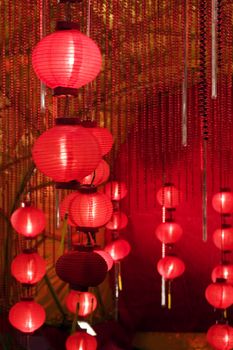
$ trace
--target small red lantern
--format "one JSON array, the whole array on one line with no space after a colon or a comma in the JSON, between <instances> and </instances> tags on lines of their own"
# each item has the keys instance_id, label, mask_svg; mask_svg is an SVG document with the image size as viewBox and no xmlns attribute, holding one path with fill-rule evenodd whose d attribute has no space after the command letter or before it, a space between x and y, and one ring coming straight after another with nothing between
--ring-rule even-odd
<instances>
[{"instance_id":1,"label":"small red lantern","mask_svg":"<svg viewBox=\"0 0 233 350\"><path fill-rule=\"evenodd\" d=\"M109 182L105 185L105 192L112 201L118 201L124 198L127 194L127 188L125 182L113 181Z\"/></svg>"},{"instance_id":2,"label":"small red lantern","mask_svg":"<svg viewBox=\"0 0 233 350\"><path fill-rule=\"evenodd\" d=\"M128 219L125 213L124 213L120 211L114 211L110 220L106 225L106 228L110 230L120 230L126 227L128 223Z\"/></svg>"},{"instance_id":3,"label":"small red lantern","mask_svg":"<svg viewBox=\"0 0 233 350\"><path fill-rule=\"evenodd\" d=\"M112 135L107 128L99 127L95 127L87 129L92 132L92 133L96 138L97 139L100 146L102 156L106 155L111 149L113 144L113 137Z\"/></svg>"},{"instance_id":4,"label":"small red lantern","mask_svg":"<svg viewBox=\"0 0 233 350\"><path fill-rule=\"evenodd\" d=\"M97 249L93 251L95 252L101 256L105 261L107 265L107 269L108 271L111 270L111 269L113 265L113 260L109 253L105 251L100 249Z\"/></svg>"},{"instance_id":5,"label":"small red lantern","mask_svg":"<svg viewBox=\"0 0 233 350\"><path fill-rule=\"evenodd\" d=\"M232 305L233 303L233 288L230 284L225 282L225 280L218 279L216 283L212 283L207 287L205 292L205 296L207 300L213 307L221 309L225 309Z\"/></svg>"},{"instance_id":6,"label":"small red lantern","mask_svg":"<svg viewBox=\"0 0 233 350\"><path fill-rule=\"evenodd\" d=\"M232 226L228 225L222 225L222 228L215 230L213 234L213 241L217 248L218 248L224 251L229 251L233 250L233 230Z\"/></svg>"},{"instance_id":7,"label":"small red lantern","mask_svg":"<svg viewBox=\"0 0 233 350\"><path fill-rule=\"evenodd\" d=\"M44 213L39 209L32 206L29 206L31 205L27 203L22 205L22 207L15 210L11 217L11 223L14 229L19 233L23 235L27 238L33 238L39 234L44 230L46 225L46 221Z\"/></svg>"},{"instance_id":8,"label":"small red lantern","mask_svg":"<svg viewBox=\"0 0 233 350\"><path fill-rule=\"evenodd\" d=\"M73 222L72 221L69 214L69 208L71 203L73 199L77 196L78 192L73 192L66 196L65 196L61 203L60 202L59 208L59 212L62 220L63 219L65 218L65 215L68 215L68 224L71 226L75 226L77 225Z\"/></svg>"},{"instance_id":9,"label":"small red lantern","mask_svg":"<svg viewBox=\"0 0 233 350\"><path fill-rule=\"evenodd\" d=\"M167 256L165 257L160 259L157 264L157 269L159 273L162 277L167 280L171 280L178 277L184 273L185 267L185 266L182 260L174 256Z\"/></svg>"},{"instance_id":10,"label":"small red lantern","mask_svg":"<svg viewBox=\"0 0 233 350\"><path fill-rule=\"evenodd\" d=\"M96 338L84 332L76 332L68 337L66 341L66 350L96 350L97 348L97 343Z\"/></svg>"},{"instance_id":11,"label":"small red lantern","mask_svg":"<svg viewBox=\"0 0 233 350\"><path fill-rule=\"evenodd\" d=\"M92 184L96 186L98 186L103 183L107 181L109 177L110 171L108 163L104 160L102 158L97 167L92 173L93 174L88 175L81 180L80 183L85 185L89 185Z\"/></svg>"},{"instance_id":12,"label":"small red lantern","mask_svg":"<svg viewBox=\"0 0 233 350\"><path fill-rule=\"evenodd\" d=\"M15 257L11 265L11 271L12 275L16 278L16 280L23 284L35 284L41 280L44 276L46 272L46 265L45 261L38 253L34 252L31 253L29 252L25 253L23 253Z\"/></svg>"},{"instance_id":13,"label":"small red lantern","mask_svg":"<svg viewBox=\"0 0 233 350\"><path fill-rule=\"evenodd\" d=\"M218 213L223 214L229 214L233 212L233 193L226 189L227 190L222 190L222 191L214 195L212 199L212 203L213 207Z\"/></svg>"},{"instance_id":14,"label":"small red lantern","mask_svg":"<svg viewBox=\"0 0 233 350\"><path fill-rule=\"evenodd\" d=\"M232 284L233 284L233 265L225 263L226 264L219 265L214 268L212 272L211 277L213 282L217 282L215 281L220 278L221 279L225 279L227 283Z\"/></svg>"},{"instance_id":15,"label":"small red lantern","mask_svg":"<svg viewBox=\"0 0 233 350\"><path fill-rule=\"evenodd\" d=\"M183 231L180 225L172 221L168 221L170 222L166 222L162 223L157 227L155 232L157 237L162 243L167 244L172 244L176 242L181 238Z\"/></svg>"},{"instance_id":16,"label":"small red lantern","mask_svg":"<svg viewBox=\"0 0 233 350\"><path fill-rule=\"evenodd\" d=\"M33 332L42 326L45 321L46 316L43 307L34 301L32 300L25 300L17 303L10 309L9 316L9 320L12 325L13 326L20 331L24 333L31 333Z\"/></svg>"},{"instance_id":17,"label":"small red lantern","mask_svg":"<svg viewBox=\"0 0 233 350\"><path fill-rule=\"evenodd\" d=\"M108 244L104 249L107 253L109 253L113 260L114 262L119 261L123 259L129 254L131 250L131 246L130 245L126 240L122 239L118 239Z\"/></svg>"},{"instance_id":18,"label":"small red lantern","mask_svg":"<svg viewBox=\"0 0 233 350\"><path fill-rule=\"evenodd\" d=\"M173 184L167 183L169 184L165 184L157 193L157 200L161 206L163 206L167 208L175 208L179 205L180 201L180 192Z\"/></svg>"},{"instance_id":19,"label":"small red lantern","mask_svg":"<svg viewBox=\"0 0 233 350\"><path fill-rule=\"evenodd\" d=\"M207 340L211 346L218 350L231 350L233 347L233 328L230 326L226 324L216 324L212 326L208 329L207 336Z\"/></svg>"},{"instance_id":20,"label":"small red lantern","mask_svg":"<svg viewBox=\"0 0 233 350\"><path fill-rule=\"evenodd\" d=\"M71 290L67 296L65 301L66 303L67 308L71 313L75 313L77 312L79 316L84 316L82 317L89 315L96 309L97 305L97 301L95 295L89 292L83 292L72 290Z\"/></svg>"}]
</instances>

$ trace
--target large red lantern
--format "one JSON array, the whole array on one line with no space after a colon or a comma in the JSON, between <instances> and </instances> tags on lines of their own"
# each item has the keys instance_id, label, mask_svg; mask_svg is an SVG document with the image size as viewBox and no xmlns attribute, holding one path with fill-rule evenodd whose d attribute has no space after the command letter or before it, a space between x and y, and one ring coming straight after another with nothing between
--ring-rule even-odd
<instances>
[{"instance_id":1,"label":"large red lantern","mask_svg":"<svg viewBox=\"0 0 233 350\"><path fill-rule=\"evenodd\" d=\"M82 180L85 176L90 174L97 166L100 161L101 157L100 149L97 141L93 135L87 130L81 126L75 125L58 125L45 132L35 141L32 152L33 159L38 169L44 174L57 182L68 182L74 180ZM59 123L59 119L66 119L64 118L58 118L56 123Z\"/></svg>"},{"instance_id":2,"label":"large red lantern","mask_svg":"<svg viewBox=\"0 0 233 350\"><path fill-rule=\"evenodd\" d=\"M222 228L215 230L213 234L213 241L217 248L218 248L224 251L229 251L233 250L233 230L232 226L228 225L222 225Z\"/></svg>"},{"instance_id":3,"label":"large red lantern","mask_svg":"<svg viewBox=\"0 0 233 350\"><path fill-rule=\"evenodd\" d=\"M226 264L217 265L213 270L211 276L212 281L215 282L216 282L216 280L220 278L221 279L225 279L227 283L233 285L233 264L224 263Z\"/></svg>"},{"instance_id":4,"label":"large red lantern","mask_svg":"<svg viewBox=\"0 0 233 350\"><path fill-rule=\"evenodd\" d=\"M212 199L212 203L213 207L218 213L223 214L229 214L233 212L233 193L226 189L227 190L223 190L220 192L215 194Z\"/></svg>"},{"instance_id":5,"label":"large red lantern","mask_svg":"<svg viewBox=\"0 0 233 350\"><path fill-rule=\"evenodd\" d=\"M39 234L44 230L46 225L46 221L44 213L39 209L32 206L27 203L25 204L20 208L14 211L11 217L11 223L14 229L19 233L23 235L27 238L33 238Z\"/></svg>"},{"instance_id":6,"label":"large red lantern","mask_svg":"<svg viewBox=\"0 0 233 350\"><path fill-rule=\"evenodd\" d=\"M118 239L108 244L104 249L112 258L114 262L119 261L123 259L129 254L131 250L131 246L130 245L126 240L122 239Z\"/></svg>"},{"instance_id":7,"label":"large red lantern","mask_svg":"<svg viewBox=\"0 0 233 350\"><path fill-rule=\"evenodd\" d=\"M111 269L113 265L113 260L111 256L107 251L100 249L95 249L94 252L95 252L101 256L105 261L107 265L107 269L108 271L111 270Z\"/></svg>"},{"instance_id":8,"label":"large red lantern","mask_svg":"<svg viewBox=\"0 0 233 350\"><path fill-rule=\"evenodd\" d=\"M79 316L84 316L82 317L89 315L96 309L97 305L97 300L94 294L89 292L82 292L74 290L70 290L66 298L66 304L67 308L70 312L75 313L77 312Z\"/></svg>"},{"instance_id":9,"label":"large red lantern","mask_svg":"<svg viewBox=\"0 0 233 350\"><path fill-rule=\"evenodd\" d=\"M116 201L118 201L124 198L127 194L127 188L125 182L115 181L110 181L112 182L108 182L105 186L105 192L111 200Z\"/></svg>"},{"instance_id":10,"label":"large red lantern","mask_svg":"<svg viewBox=\"0 0 233 350\"><path fill-rule=\"evenodd\" d=\"M233 288L230 284L225 282L225 280L217 280L217 282L211 284L207 287L205 292L205 296L207 300L213 307L221 309L225 309L229 307L233 304Z\"/></svg>"},{"instance_id":11,"label":"large red lantern","mask_svg":"<svg viewBox=\"0 0 233 350\"><path fill-rule=\"evenodd\" d=\"M114 211L110 220L106 225L106 228L110 230L120 230L126 227L128 223L128 219L125 213L124 213L120 211Z\"/></svg>"},{"instance_id":12,"label":"large red lantern","mask_svg":"<svg viewBox=\"0 0 233 350\"><path fill-rule=\"evenodd\" d=\"M108 163L105 160L101 159L96 169L89 175L88 175L81 180L80 183L85 185L89 185L92 184L96 186L98 186L103 183L107 181L109 177L110 171Z\"/></svg>"},{"instance_id":13,"label":"large red lantern","mask_svg":"<svg viewBox=\"0 0 233 350\"><path fill-rule=\"evenodd\" d=\"M84 332L76 332L68 337L66 341L66 350L96 350L97 348L97 343L96 338Z\"/></svg>"},{"instance_id":14,"label":"large red lantern","mask_svg":"<svg viewBox=\"0 0 233 350\"><path fill-rule=\"evenodd\" d=\"M17 303L10 309L9 316L9 320L12 325L13 326L20 331L24 333L31 333L33 332L42 326L45 321L46 316L43 307L34 301L32 300L25 300Z\"/></svg>"},{"instance_id":15,"label":"large red lantern","mask_svg":"<svg viewBox=\"0 0 233 350\"><path fill-rule=\"evenodd\" d=\"M98 141L101 150L102 156L106 155L111 149L113 144L113 137L112 135L107 128L99 127L95 127L87 129L94 135Z\"/></svg>"},{"instance_id":16,"label":"large red lantern","mask_svg":"<svg viewBox=\"0 0 233 350\"><path fill-rule=\"evenodd\" d=\"M31 285L36 283L40 281L44 276L46 272L46 265L45 261L38 253L34 252L30 253L31 252L26 252L16 256L12 262L11 267L11 272L12 274L17 280L18 281L23 284L29 284Z\"/></svg>"},{"instance_id":17,"label":"large red lantern","mask_svg":"<svg viewBox=\"0 0 233 350\"><path fill-rule=\"evenodd\" d=\"M75 29L63 28L66 30L59 30L43 38L36 46L33 51L32 60L33 68L38 78L51 88L58 88L63 87L62 92L66 87L69 93L74 94L78 92L75 90L87 84L96 78L101 68L101 54L99 48L92 39ZM76 25L72 24L69 24L70 27Z\"/></svg>"},{"instance_id":18,"label":"large red lantern","mask_svg":"<svg viewBox=\"0 0 233 350\"><path fill-rule=\"evenodd\" d=\"M155 232L157 237L162 243L167 244L172 244L176 242L181 238L183 231L180 225L172 221L168 221L170 222L166 222L162 223L157 227Z\"/></svg>"},{"instance_id":19,"label":"large red lantern","mask_svg":"<svg viewBox=\"0 0 233 350\"><path fill-rule=\"evenodd\" d=\"M173 184L167 183L169 184L165 184L157 193L157 200L159 203L161 205L167 208L175 208L179 205L180 199L180 192Z\"/></svg>"},{"instance_id":20,"label":"large red lantern","mask_svg":"<svg viewBox=\"0 0 233 350\"><path fill-rule=\"evenodd\" d=\"M180 276L184 273L185 267L185 266L182 260L174 256L164 256L166 257L160 259L157 264L157 269L159 273L162 277L167 280L171 280Z\"/></svg>"},{"instance_id":21,"label":"large red lantern","mask_svg":"<svg viewBox=\"0 0 233 350\"><path fill-rule=\"evenodd\" d=\"M231 350L233 347L233 328L230 326L226 324L215 324L208 329L207 336L207 340L211 346L218 350Z\"/></svg>"}]
</instances>

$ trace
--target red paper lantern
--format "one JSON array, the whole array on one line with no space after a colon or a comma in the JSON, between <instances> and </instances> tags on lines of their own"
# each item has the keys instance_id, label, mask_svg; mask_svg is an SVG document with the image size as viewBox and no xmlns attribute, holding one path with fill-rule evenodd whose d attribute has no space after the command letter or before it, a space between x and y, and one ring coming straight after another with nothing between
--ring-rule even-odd
<instances>
[{"instance_id":1,"label":"red paper lantern","mask_svg":"<svg viewBox=\"0 0 233 350\"><path fill-rule=\"evenodd\" d=\"M23 253L15 257L12 262L11 267L11 271L12 275L16 278L16 280L23 284L34 284L40 281L44 276L46 272L46 262L38 253L34 252L32 253Z\"/></svg>"},{"instance_id":2,"label":"red paper lantern","mask_svg":"<svg viewBox=\"0 0 233 350\"><path fill-rule=\"evenodd\" d=\"M129 254L131 250L131 246L130 245L126 240L122 239L118 239L108 244L104 249L107 253L109 253L113 260L114 261L119 261L123 259Z\"/></svg>"},{"instance_id":3,"label":"red paper lantern","mask_svg":"<svg viewBox=\"0 0 233 350\"><path fill-rule=\"evenodd\" d=\"M88 130L92 132L92 133L96 138L97 139L100 146L102 156L106 155L111 149L113 144L113 137L112 135L107 128L99 127L94 127L92 128L88 128Z\"/></svg>"},{"instance_id":4,"label":"red paper lantern","mask_svg":"<svg viewBox=\"0 0 233 350\"><path fill-rule=\"evenodd\" d=\"M96 169L89 175L88 175L81 180L80 183L85 185L89 185L92 184L96 186L98 186L103 183L107 181L109 177L110 171L108 163L105 160L101 159Z\"/></svg>"},{"instance_id":5,"label":"red paper lantern","mask_svg":"<svg viewBox=\"0 0 233 350\"><path fill-rule=\"evenodd\" d=\"M76 332L68 337L66 341L66 350L96 350L97 348L97 343L96 338L84 332Z\"/></svg>"},{"instance_id":6,"label":"red paper lantern","mask_svg":"<svg viewBox=\"0 0 233 350\"><path fill-rule=\"evenodd\" d=\"M172 184L165 184L157 193L157 200L159 203L161 205L167 208L175 208L179 205L180 201L180 191Z\"/></svg>"},{"instance_id":7,"label":"red paper lantern","mask_svg":"<svg viewBox=\"0 0 233 350\"><path fill-rule=\"evenodd\" d=\"M183 231L180 225L172 221L170 222L166 222L162 223L157 227L155 232L157 237L162 243L167 244L171 244L176 242L181 238Z\"/></svg>"},{"instance_id":8,"label":"red paper lantern","mask_svg":"<svg viewBox=\"0 0 233 350\"><path fill-rule=\"evenodd\" d=\"M76 226L76 225L71 219L69 214L69 210L70 204L75 197L77 196L78 192L73 192L68 195L64 197L64 198L60 204L59 207L59 211L61 219L64 219L66 214L68 215L68 224L71 226Z\"/></svg>"},{"instance_id":9,"label":"red paper lantern","mask_svg":"<svg viewBox=\"0 0 233 350\"><path fill-rule=\"evenodd\" d=\"M125 182L113 181L109 182L105 185L105 192L111 200L116 201L118 201L122 199L126 196L128 191L126 186Z\"/></svg>"},{"instance_id":10,"label":"red paper lantern","mask_svg":"<svg viewBox=\"0 0 233 350\"><path fill-rule=\"evenodd\" d=\"M208 329L207 336L207 340L211 346L218 350L231 350L233 347L233 328L230 326L226 324L216 324L212 326Z\"/></svg>"},{"instance_id":11,"label":"red paper lantern","mask_svg":"<svg viewBox=\"0 0 233 350\"><path fill-rule=\"evenodd\" d=\"M105 251L100 249L97 249L93 251L95 252L101 256L105 261L107 265L107 269L108 271L112 268L113 264L113 260L109 253Z\"/></svg>"},{"instance_id":12,"label":"red paper lantern","mask_svg":"<svg viewBox=\"0 0 233 350\"><path fill-rule=\"evenodd\" d=\"M101 54L99 48L92 39L75 29L67 29L65 30L59 30L43 38L36 46L33 51L32 60L33 68L38 78L51 88L62 87L74 89L77 89L87 84L96 78L101 68Z\"/></svg>"},{"instance_id":13,"label":"red paper lantern","mask_svg":"<svg viewBox=\"0 0 233 350\"><path fill-rule=\"evenodd\" d=\"M217 248L218 248L224 251L228 251L233 250L233 230L232 226L228 225L222 225L222 228L215 230L213 234L213 241Z\"/></svg>"},{"instance_id":14,"label":"red paper lantern","mask_svg":"<svg viewBox=\"0 0 233 350\"><path fill-rule=\"evenodd\" d=\"M28 238L33 238L39 234L44 230L46 225L46 221L44 213L39 209L32 206L26 203L26 205L15 210L11 217L11 223L14 229L19 233L23 235Z\"/></svg>"},{"instance_id":15,"label":"red paper lantern","mask_svg":"<svg viewBox=\"0 0 233 350\"><path fill-rule=\"evenodd\" d=\"M125 213L124 213L120 211L114 211L110 220L106 225L106 228L110 230L120 230L126 227L128 223L128 219Z\"/></svg>"},{"instance_id":16,"label":"red paper lantern","mask_svg":"<svg viewBox=\"0 0 233 350\"><path fill-rule=\"evenodd\" d=\"M227 190L224 190L220 192L215 194L212 199L212 203L213 207L218 213L223 214L228 214L233 212L233 193Z\"/></svg>"},{"instance_id":17,"label":"red paper lantern","mask_svg":"<svg viewBox=\"0 0 233 350\"><path fill-rule=\"evenodd\" d=\"M86 316L90 314L96 309L97 305L97 301L95 295L89 292L83 292L72 290L70 290L70 291L66 298L66 306L68 310L72 313L76 313L76 309L77 311L79 316Z\"/></svg>"},{"instance_id":18,"label":"red paper lantern","mask_svg":"<svg viewBox=\"0 0 233 350\"><path fill-rule=\"evenodd\" d=\"M213 307L221 309L225 309L232 305L233 303L233 288L230 284L225 282L224 279L221 283L219 279L219 283L217 279L217 282L211 284L207 287L205 292L205 296L207 300Z\"/></svg>"},{"instance_id":19,"label":"red paper lantern","mask_svg":"<svg viewBox=\"0 0 233 350\"><path fill-rule=\"evenodd\" d=\"M13 326L20 331L24 333L31 333L33 332L42 326L45 321L46 316L43 307L34 301L32 300L25 300L17 303L10 309L9 316L9 320L12 325Z\"/></svg>"},{"instance_id":20,"label":"red paper lantern","mask_svg":"<svg viewBox=\"0 0 233 350\"><path fill-rule=\"evenodd\" d=\"M89 131L82 127L77 125L58 125L45 132L35 141L32 152L33 159L38 169L44 174L57 182L68 182L74 180L81 180L95 169L100 161L101 155L98 143L94 136Z\"/></svg>"},{"instance_id":21,"label":"red paper lantern","mask_svg":"<svg viewBox=\"0 0 233 350\"><path fill-rule=\"evenodd\" d=\"M171 280L178 277L184 273L185 267L185 266L182 260L174 256L167 256L165 257L160 259L157 264L157 269L160 275L164 277L164 279L169 280Z\"/></svg>"},{"instance_id":22,"label":"red paper lantern","mask_svg":"<svg viewBox=\"0 0 233 350\"><path fill-rule=\"evenodd\" d=\"M212 272L211 277L213 282L217 282L215 281L220 278L221 279L225 279L227 283L232 284L233 284L233 266L232 264L228 264L224 263L226 264L219 265L214 268Z\"/></svg>"}]
</instances>

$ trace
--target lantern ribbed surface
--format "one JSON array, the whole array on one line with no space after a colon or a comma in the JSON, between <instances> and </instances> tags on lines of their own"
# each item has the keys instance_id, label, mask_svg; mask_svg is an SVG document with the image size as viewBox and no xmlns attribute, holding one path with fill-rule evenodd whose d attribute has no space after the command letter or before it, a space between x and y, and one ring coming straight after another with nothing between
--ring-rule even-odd
<instances>
[{"instance_id":1,"label":"lantern ribbed surface","mask_svg":"<svg viewBox=\"0 0 233 350\"><path fill-rule=\"evenodd\" d=\"M130 245L126 240L122 239L118 239L108 244L104 249L108 254L112 257L113 261L119 261L123 259L129 254L131 250L131 246Z\"/></svg>"},{"instance_id":2,"label":"lantern ribbed surface","mask_svg":"<svg viewBox=\"0 0 233 350\"><path fill-rule=\"evenodd\" d=\"M212 205L213 207L218 213L223 214L229 214L233 212L233 193L229 191L224 191L217 193L213 196L212 201Z\"/></svg>"},{"instance_id":3,"label":"lantern ribbed surface","mask_svg":"<svg viewBox=\"0 0 233 350\"><path fill-rule=\"evenodd\" d=\"M51 88L61 87L78 88L85 85L95 79L101 68L101 54L99 49L95 42L87 36L76 30L59 30L43 38L36 46L33 51L32 60L33 68L38 78Z\"/></svg>"},{"instance_id":4,"label":"lantern ribbed surface","mask_svg":"<svg viewBox=\"0 0 233 350\"><path fill-rule=\"evenodd\" d=\"M68 215L68 224L72 226L76 226L74 222L70 219L69 212L70 203L71 203L73 199L77 196L78 192L73 192L68 195L64 197L64 198L61 202L59 206L59 211L61 219L64 219L66 214Z\"/></svg>"},{"instance_id":5,"label":"lantern ribbed surface","mask_svg":"<svg viewBox=\"0 0 233 350\"><path fill-rule=\"evenodd\" d=\"M211 275L211 278L213 282L216 282L217 278L224 278L226 281L228 283L232 285L233 285L233 264L221 264L223 265L219 265L214 268Z\"/></svg>"},{"instance_id":6,"label":"lantern ribbed surface","mask_svg":"<svg viewBox=\"0 0 233 350\"><path fill-rule=\"evenodd\" d=\"M96 138L97 139L100 146L102 156L106 155L111 149L114 141L113 138L112 134L110 132L107 128L99 127L94 127L92 128L88 128L88 130L92 132L92 133Z\"/></svg>"},{"instance_id":7,"label":"lantern ribbed surface","mask_svg":"<svg viewBox=\"0 0 233 350\"><path fill-rule=\"evenodd\" d=\"M108 182L105 186L105 192L109 197L110 199L114 201L118 201L122 199L126 196L128 191L126 186L125 182L119 181L110 181L112 182Z\"/></svg>"},{"instance_id":8,"label":"lantern ribbed surface","mask_svg":"<svg viewBox=\"0 0 233 350\"><path fill-rule=\"evenodd\" d=\"M227 224L224 228L224 225L222 228L215 230L212 237L213 239L213 241L217 248L224 251L228 251L233 250L233 230L232 226L229 225L228 227Z\"/></svg>"},{"instance_id":9,"label":"lantern ribbed surface","mask_svg":"<svg viewBox=\"0 0 233 350\"><path fill-rule=\"evenodd\" d=\"M167 244L175 243L176 242L181 238L183 231L180 225L174 222L163 222L165 223L161 223L156 229L155 233L157 237L162 243Z\"/></svg>"},{"instance_id":10,"label":"lantern ribbed surface","mask_svg":"<svg viewBox=\"0 0 233 350\"><path fill-rule=\"evenodd\" d=\"M105 225L111 218L113 210L112 204L109 198L104 193L96 192L94 193L80 193L71 201L69 210L69 214L72 221L79 227L93 228L97 228Z\"/></svg>"},{"instance_id":11,"label":"lantern ribbed surface","mask_svg":"<svg viewBox=\"0 0 233 350\"><path fill-rule=\"evenodd\" d=\"M97 305L97 300L94 294L89 292L82 292L74 290L70 290L70 291L67 296L65 301L67 309L72 313L76 313L77 310L78 314L78 315L83 317L91 314L96 309Z\"/></svg>"},{"instance_id":12,"label":"lantern ribbed surface","mask_svg":"<svg viewBox=\"0 0 233 350\"><path fill-rule=\"evenodd\" d=\"M24 300L26 301L21 301L17 303L10 309L9 314L9 320L12 325L13 326L20 331L24 333L31 333L33 332L42 326L45 321L46 315L44 310L42 306L34 301L32 300Z\"/></svg>"},{"instance_id":13,"label":"lantern ribbed surface","mask_svg":"<svg viewBox=\"0 0 233 350\"><path fill-rule=\"evenodd\" d=\"M120 211L114 211L110 220L106 225L106 228L110 230L120 230L126 227L128 223L128 219L126 214L124 212Z\"/></svg>"},{"instance_id":14,"label":"lantern ribbed surface","mask_svg":"<svg viewBox=\"0 0 233 350\"><path fill-rule=\"evenodd\" d=\"M215 324L208 329L207 335L207 339L208 343L216 349L219 350L231 350L233 347L233 328L230 326L226 324Z\"/></svg>"},{"instance_id":15,"label":"lantern ribbed surface","mask_svg":"<svg viewBox=\"0 0 233 350\"><path fill-rule=\"evenodd\" d=\"M166 257L160 259L157 264L157 269L159 273L162 277L167 280L171 280L178 277L183 274L185 270L185 266L182 260L181 259L174 256L164 256Z\"/></svg>"},{"instance_id":16,"label":"lantern ribbed surface","mask_svg":"<svg viewBox=\"0 0 233 350\"><path fill-rule=\"evenodd\" d=\"M44 276L46 272L46 263L44 259L37 253L33 252L35 253L24 253L20 254L14 258L11 264L11 271L12 275L16 278L16 280L23 284L34 284L40 281Z\"/></svg>"},{"instance_id":17,"label":"lantern ribbed surface","mask_svg":"<svg viewBox=\"0 0 233 350\"><path fill-rule=\"evenodd\" d=\"M92 184L96 186L98 186L103 183L107 181L109 177L110 173L110 169L108 164L105 160L101 159L96 169L89 175L88 175L81 180L80 183L86 185Z\"/></svg>"},{"instance_id":18,"label":"lantern ribbed surface","mask_svg":"<svg viewBox=\"0 0 233 350\"><path fill-rule=\"evenodd\" d=\"M175 208L179 205L180 201L180 192L175 186L171 184L168 184L163 187L157 192L157 200L160 205L165 207L166 208Z\"/></svg>"},{"instance_id":19,"label":"lantern ribbed surface","mask_svg":"<svg viewBox=\"0 0 233 350\"><path fill-rule=\"evenodd\" d=\"M102 257L105 261L106 262L108 271L111 270L111 269L113 265L113 260L110 254L107 252L101 249L96 249L98 250L93 250Z\"/></svg>"},{"instance_id":20,"label":"lantern ribbed surface","mask_svg":"<svg viewBox=\"0 0 233 350\"><path fill-rule=\"evenodd\" d=\"M206 288L205 292L205 296L207 300L213 307L221 309L225 309L229 307L233 304L233 287L229 283L223 282L217 282L211 284Z\"/></svg>"},{"instance_id":21,"label":"lantern ribbed surface","mask_svg":"<svg viewBox=\"0 0 233 350\"><path fill-rule=\"evenodd\" d=\"M57 182L66 182L74 180L80 181L87 175L88 175L96 168L100 161L101 157L100 149L97 141L93 135L87 130L81 126L65 125L58 125L46 131L35 141L32 152L33 159L38 169L43 173Z\"/></svg>"},{"instance_id":22,"label":"lantern ribbed surface","mask_svg":"<svg viewBox=\"0 0 233 350\"><path fill-rule=\"evenodd\" d=\"M97 343L96 338L84 332L76 332L68 337L66 341L66 350L96 350L97 348Z\"/></svg>"}]
</instances>

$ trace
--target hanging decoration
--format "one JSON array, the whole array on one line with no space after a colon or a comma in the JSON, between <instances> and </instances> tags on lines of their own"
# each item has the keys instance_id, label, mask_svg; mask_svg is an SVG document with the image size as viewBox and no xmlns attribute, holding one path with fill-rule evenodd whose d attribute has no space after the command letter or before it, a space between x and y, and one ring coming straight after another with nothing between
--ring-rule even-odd
<instances>
[{"instance_id":1,"label":"hanging decoration","mask_svg":"<svg viewBox=\"0 0 233 350\"><path fill-rule=\"evenodd\" d=\"M88 334L84 332L76 332L68 337L66 343L66 350L96 350L97 348L97 342L95 337Z\"/></svg>"}]
</instances>

